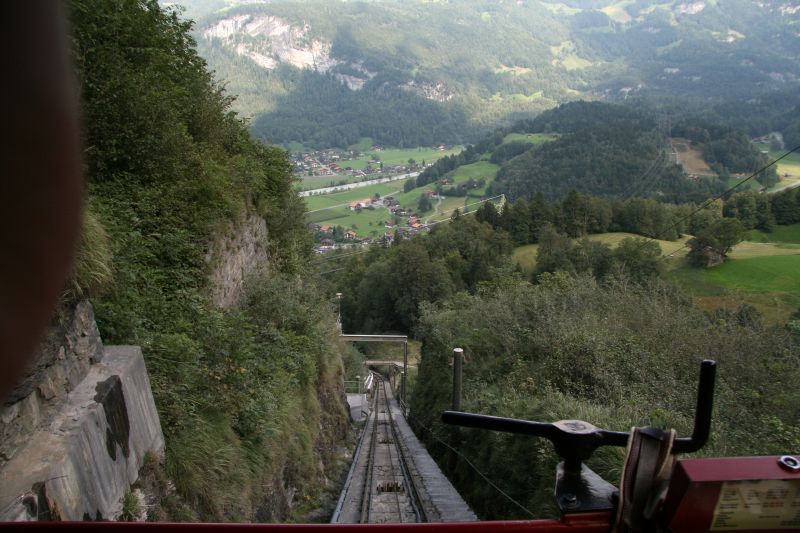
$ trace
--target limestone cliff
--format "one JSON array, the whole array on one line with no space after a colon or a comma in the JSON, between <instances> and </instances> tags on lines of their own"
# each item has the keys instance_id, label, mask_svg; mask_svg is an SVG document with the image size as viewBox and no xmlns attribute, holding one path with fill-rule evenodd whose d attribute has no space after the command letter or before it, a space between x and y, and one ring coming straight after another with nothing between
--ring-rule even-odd
<instances>
[{"instance_id":1,"label":"limestone cliff","mask_svg":"<svg viewBox=\"0 0 800 533\"><path fill-rule=\"evenodd\" d=\"M234 304L240 297L245 278L261 268L266 268L268 259L267 248L267 227L263 217L250 213L237 223L231 223L226 230L218 235L210 247L206 259L212 266L210 279L211 299L216 306L227 308Z\"/></svg>"}]
</instances>

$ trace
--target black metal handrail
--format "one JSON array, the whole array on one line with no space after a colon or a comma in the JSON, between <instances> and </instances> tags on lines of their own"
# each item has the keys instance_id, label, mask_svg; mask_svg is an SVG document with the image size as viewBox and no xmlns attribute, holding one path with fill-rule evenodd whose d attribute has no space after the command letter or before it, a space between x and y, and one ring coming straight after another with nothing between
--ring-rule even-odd
<instances>
[{"instance_id":1,"label":"black metal handrail","mask_svg":"<svg viewBox=\"0 0 800 533\"><path fill-rule=\"evenodd\" d=\"M442 421L447 424L542 437L546 438L554 444L557 454L564 459L565 469L580 469L580 463L588 459L599 446L626 446L630 435L628 432L611 431L598 428L589 423L578 420L564 420L553 423L547 423L499 417L456 411L445 411L442 416ZM690 437L676 438L671 453L689 453L701 449L707 442L710 432L716 369L716 362L712 360L705 360L701 363L693 432Z\"/></svg>"}]
</instances>

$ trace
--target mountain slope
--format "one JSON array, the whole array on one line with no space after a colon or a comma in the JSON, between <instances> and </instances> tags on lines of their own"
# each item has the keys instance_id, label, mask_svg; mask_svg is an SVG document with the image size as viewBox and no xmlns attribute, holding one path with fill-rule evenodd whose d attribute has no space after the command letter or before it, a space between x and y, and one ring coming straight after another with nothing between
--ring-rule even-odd
<instances>
[{"instance_id":1,"label":"mountain slope","mask_svg":"<svg viewBox=\"0 0 800 533\"><path fill-rule=\"evenodd\" d=\"M185 0L187 15L200 17L196 30L199 51L239 98L238 110L246 115L263 116L253 131L281 142L340 137L341 120L330 111L355 109L353 101L366 101L366 112L357 118L348 117L346 137L367 132L366 124L379 125L369 133L386 143L400 131L412 130L419 119L435 113L445 125L436 134L441 142L460 141L465 134L581 97L625 98L635 92L676 92L720 99L745 99L777 89L790 89L798 85L800 66L795 50L800 49L800 7L784 1L704 0L691 3L667 2L654 5L644 1L624 2L567 0L561 3L521 0L514 2L397 2L279 1L270 3L198 0ZM428 140L411 138L409 144Z\"/></svg>"}]
</instances>

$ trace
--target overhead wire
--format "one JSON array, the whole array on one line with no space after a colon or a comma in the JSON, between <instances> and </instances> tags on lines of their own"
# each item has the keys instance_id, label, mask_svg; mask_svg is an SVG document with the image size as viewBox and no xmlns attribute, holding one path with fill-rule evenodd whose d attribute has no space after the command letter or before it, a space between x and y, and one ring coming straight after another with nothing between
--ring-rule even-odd
<instances>
[{"instance_id":1,"label":"overhead wire","mask_svg":"<svg viewBox=\"0 0 800 533\"><path fill-rule=\"evenodd\" d=\"M661 176L661 172L665 167L669 157L666 147L660 151L657 156L643 174L631 182L631 188L628 194L622 196L623 201L643 193L654 184L657 183ZM658 120L658 128L663 130L665 138L668 136L671 130L668 118L664 112ZM656 173L651 179L650 175L655 171ZM661 168L656 171L657 166Z\"/></svg>"},{"instance_id":2,"label":"overhead wire","mask_svg":"<svg viewBox=\"0 0 800 533\"><path fill-rule=\"evenodd\" d=\"M699 212L705 209L716 201L726 196L774 165L794 152L800 149L799 144L779 157L770 162L751 174L746 178L719 194L707 200L687 215L675 222L670 226L656 233L656 237L645 236L644 241L637 249L637 251L647 244L647 241L651 240L655 241L669 231L676 228ZM663 257L669 257L681 249L688 246L688 241L682 247Z\"/></svg>"},{"instance_id":3,"label":"overhead wire","mask_svg":"<svg viewBox=\"0 0 800 533\"><path fill-rule=\"evenodd\" d=\"M318 258L315 262L317 264L332 260L368 253L371 250L363 250L359 251L339 254L332 254L325 257ZM371 246L375 244L383 244L381 243L362 243L361 246L366 247Z\"/></svg>"},{"instance_id":4,"label":"overhead wire","mask_svg":"<svg viewBox=\"0 0 800 533\"><path fill-rule=\"evenodd\" d=\"M433 438L464 460L468 466L493 488L504 497L511 502L524 511L533 518L536 518L536 515L526 507L504 491L472 463L463 453L449 445L449 444L435 434L433 430L429 428L418 420L414 420L414 423L426 430Z\"/></svg>"}]
</instances>

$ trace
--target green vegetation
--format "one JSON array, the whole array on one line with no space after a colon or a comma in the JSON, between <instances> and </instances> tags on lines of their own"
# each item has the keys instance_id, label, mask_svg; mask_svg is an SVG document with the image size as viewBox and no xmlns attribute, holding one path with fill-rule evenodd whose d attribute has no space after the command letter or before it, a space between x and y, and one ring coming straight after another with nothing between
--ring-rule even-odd
<instances>
[{"instance_id":1,"label":"green vegetation","mask_svg":"<svg viewBox=\"0 0 800 533\"><path fill-rule=\"evenodd\" d=\"M756 257L763 257L785 255L793 255L800 252L800 244L780 243L741 242L735 246L729 256L734 259L742 259Z\"/></svg>"},{"instance_id":2,"label":"green vegetation","mask_svg":"<svg viewBox=\"0 0 800 533\"><path fill-rule=\"evenodd\" d=\"M536 258L539 246L538 244L528 244L515 247L512 257L513 261L522 268L523 272L530 274L534 272L536 264ZM640 235L626 232L611 232L607 233L587 235L587 239L608 245L613 251L624 239L633 239L640 238ZM659 240L657 239L653 241L659 246L662 256L666 257L680 250L685 244L689 237L684 237L674 241Z\"/></svg>"},{"instance_id":3,"label":"green vegetation","mask_svg":"<svg viewBox=\"0 0 800 533\"><path fill-rule=\"evenodd\" d=\"M383 144L402 147L430 146L443 142L450 144L459 143L464 140L465 119L459 109L443 106L397 87L386 87L377 79L365 85L361 91L354 92L335 78L306 70L298 71L290 67L280 67L273 81L270 74L259 74L265 79L267 87L277 83L290 86L291 92L276 98L272 111L255 119L252 126L253 134L263 139L282 144L299 141L318 147L345 147L355 143L362 137L370 137ZM251 61L236 57L234 51L218 50L234 62Z\"/></svg>"},{"instance_id":4,"label":"green vegetation","mask_svg":"<svg viewBox=\"0 0 800 533\"><path fill-rule=\"evenodd\" d=\"M532 120L520 122L512 128L516 131L538 133L557 132L562 135L557 139L527 148L523 151L494 158L496 162L504 162L489 194L506 193L510 199L522 198L531 199L538 191L552 199L563 197L572 188L582 192L609 197L656 196L663 200L698 199L724 189L724 183L717 180L701 180L696 182L686 179L680 167L667 162L666 154L670 149L670 140L658 127L653 115L624 107L598 103L577 102L563 105Z\"/></svg>"},{"instance_id":5,"label":"green vegetation","mask_svg":"<svg viewBox=\"0 0 800 533\"><path fill-rule=\"evenodd\" d=\"M402 189L404 181L399 180L394 182L379 184L336 193L309 196L304 198L309 211L343 205L366 198L372 197L376 194L384 196ZM341 209L349 209L346 206Z\"/></svg>"},{"instance_id":6,"label":"green vegetation","mask_svg":"<svg viewBox=\"0 0 800 533\"><path fill-rule=\"evenodd\" d=\"M444 156L449 156L458 153L464 148L457 146L441 150L438 148L430 148L420 147L404 149L389 148L385 148L375 151L367 151L366 155L370 156L375 155L386 165L407 165L410 158L414 159L417 164L422 164L423 160L427 163L432 163Z\"/></svg>"},{"instance_id":7,"label":"green vegetation","mask_svg":"<svg viewBox=\"0 0 800 533\"><path fill-rule=\"evenodd\" d=\"M329 275L330 291L342 291L345 329L356 331L411 331L423 344L412 400L412 424L456 486L482 518L530 518L461 461L449 462L446 447L452 428L442 426L438 415L450 405L450 355L454 347L464 347L469 361L464 370L463 410L544 421L578 418L612 430L626 430L634 424L676 428L681 435L691 432L696 371L701 358L717 358L723 378L718 382L713 435L703 455L771 454L800 446L797 424L800 402L796 388L800 337L783 327L800 300L786 292L800 286L800 255L762 258L737 275L736 268L755 259L736 259L710 270L678 269L670 275L685 287L689 278L708 290L713 284L703 276L722 268L722 279L733 287L759 272L769 281L739 288L757 291L758 299L733 295L719 284L707 302L696 297L697 307L678 285L662 281L666 265L660 244L616 231L573 240L553 228L601 228L601 200L574 193L562 202L550 204L540 194L530 203L518 200L499 211L487 206L471 217L461 217L400 245L340 259L343 269ZM550 444L538 439L488 432L462 430L458 449L479 471L489 473L493 482L538 517L556 514L552 494L553 472L557 460ZM667 213L686 213L693 206L665 206L653 200L635 199L610 209L605 224L633 224L657 229ZM610 482L619 479L623 456L622 449L599 450L588 465ZM718 202L685 222L700 228L742 223L733 218L722 218L723 205ZM761 304L780 297L782 315L759 313ZM538 242L512 251L510 245L526 233ZM790 244L744 243L746 255L757 253L753 246L779 248ZM689 237L661 242L675 252ZM528 261L527 269L519 268L519 261Z\"/></svg>"},{"instance_id":8,"label":"green vegetation","mask_svg":"<svg viewBox=\"0 0 800 533\"><path fill-rule=\"evenodd\" d=\"M126 491L124 495L122 509L119 519L121 521L134 521L138 519L142 512L141 506L138 498L132 491Z\"/></svg>"},{"instance_id":9,"label":"green vegetation","mask_svg":"<svg viewBox=\"0 0 800 533\"><path fill-rule=\"evenodd\" d=\"M452 184L457 185L465 182L471 179L477 180L484 179L490 183L494 178L499 168L499 166L486 161L481 161L471 164L458 167L449 177ZM467 193L473 196L476 194Z\"/></svg>"},{"instance_id":10,"label":"green vegetation","mask_svg":"<svg viewBox=\"0 0 800 533\"><path fill-rule=\"evenodd\" d=\"M338 395L341 369L332 304L321 295L314 283L301 277L310 256L310 241L303 219L303 204L292 191L291 165L284 150L252 141L245 125L230 110L231 99L216 84L193 49L188 24L160 8L155 0L97 4L74 0L70 6L74 53L80 82L88 179L88 213L71 296L91 298L104 342L142 345L166 443L166 472L185 505L168 498L150 512L163 520L247 521L285 519L280 502L270 500L274 485L292 485L302 498L319 492L325 473L319 465L333 463L337 442L345 436L347 419ZM222 309L210 302L209 272L213 266L206 257L215 239L229 236L247 215L265 219L269 234L270 275L249 279L239 307Z\"/></svg>"},{"instance_id":11,"label":"green vegetation","mask_svg":"<svg viewBox=\"0 0 800 533\"><path fill-rule=\"evenodd\" d=\"M374 210L366 209L359 212L351 211L346 208L338 208L332 211L327 210L309 215L309 221L321 225L341 226L345 230L350 229L356 232L359 237L377 237L382 236L388 230L384 227L386 222L392 219L391 213L385 209L376 209Z\"/></svg>"},{"instance_id":12,"label":"green vegetation","mask_svg":"<svg viewBox=\"0 0 800 533\"><path fill-rule=\"evenodd\" d=\"M81 241L75 259L73 270L65 296L67 300L74 301L92 296L98 295L112 283L113 274L112 269L112 257L108 234L91 209L84 210L81 233Z\"/></svg>"},{"instance_id":13,"label":"green vegetation","mask_svg":"<svg viewBox=\"0 0 800 533\"><path fill-rule=\"evenodd\" d=\"M764 160L741 131L723 119L722 105L708 106L715 120L672 122L669 108L577 102L495 131L472 147L439 159L407 187L399 182L307 199L312 211L396 190L402 205L423 208L433 219L482 195L505 193L514 201L435 226L430 234L357 254L322 258L313 265L325 278L310 275L310 239L285 150L251 140L246 125L231 110L232 102L192 48L189 25L151 0L96 5L74 0L70 9L84 114L89 209L70 298L91 296L105 342L142 345L168 446L163 476L171 478L184 504L166 501L153 514L166 519L235 521L287 519L273 486L293 487L300 502L319 494L348 425L341 399L342 358L330 295L344 292L341 308L346 332L408 332L424 343L412 399L412 416L435 456L445 458L439 414L450 400L448 356L456 345L466 348L464 409L544 421L579 417L612 430L647 424L690 431L697 360L719 357L722 375L709 455L772 454L800 448L798 329L782 327L800 305L800 248L792 224L800 223L800 192L738 194L698 210L696 202L722 190L730 172L746 172ZM309 29L303 44L322 38L338 61L325 73L282 65L266 71L233 50L250 38L201 39L202 52L241 97L238 110L257 116L251 131L290 146L427 146L471 140L476 129L541 110L591 91L614 93L643 84L655 91L689 90L703 97L742 97L771 112L753 129L779 129L788 142L800 133L797 120L773 111L798 105L789 93L773 104L753 97L752 88L792 87L797 74L796 41L788 35L797 15L777 18L745 2L730 10L714 2L690 19L671 4L643 6L638 2L596 2L580 10L565 4L368 2L242 4L219 13L206 2L207 24L235 14L270 14ZM549 444L519 437L471 432L460 451L539 517L550 512L554 459ZM263 217L268 227L270 264L267 272L250 278L236 307L221 309L209 303L209 249L248 216ZM751 242L733 248L730 261L709 270L677 268L670 276L712 305L699 310L674 284L662 282L665 247L621 232L667 239L672 251L691 234L724 252L747 230L757 239L779 225L778 244ZM462 463L448 473L483 517L524 517ZM698 140L721 179L690 180L667 159L671 135ZM338 208L311 214L311 220L355 227L361 235L379 234L386 211L352 212ZM590 465L611 481L619 478L622 450L602 450ZM381 161L429 159L405 150L383 150ZM748 36L743 44L715 42L717 27ZM419 198L426 189L445 195L438 212ZM341 83L339 76L369 77L357 93ZM780 313L760 315L745 300L760 310L770 299L780 301ZM760 47L765 59L754 65L745 43ZM516 254L530 273L512 261L513 245L531 245ZM667 75L665 63L682 75Z\"/></svg>"},{"instance_id":14,"label":"green vegetation","mask_svg":"<svg viewBox=\"0 0 800 533\"><path fill-rule=\"evenodd\" d=\"M726 187L731 188L736 187L738 191L753 190L760 190L763 186L759 181L755 179L742 183L744 179L748 177L744 175L737 175L739 176L730 177L725 181Z\"/></svg>"},{"instance_id":15,"label":"green vegetation","mask_svg":"<svg viewBox=\"0 0 800 533\"><path fill-rule=\"evenodd\" d=\"M412 188L405 192L397 192L404 189L405 180L361 188L344 192L307 197L306 202L310 211L315 211L308 215L308 221L323 225L336 225L352 229L361 237L374 237L382 235L386 231L381 222L391 221L394 217L386 208L352 210L345 204L378 194L382 196L392 195L405 209L420 213L429 222L449 219L455 209L459 209L463 212L465 205L474 204L484 197L499 167L486 161L479 161L472 164L462 166L442 177L448 180L448 185L430 183ZM459 186L471 185L473 188L465 188L463 193L455 197L446 197L440 202L426 198L421 207L420 203L425 192L454 190ZM477 186L481 179L484 185ZM476 209L478 205L472 205L472 210Z\"/></svg>"},{"instance_id":16,"label":"green vegetation","mask_svg":"<svg viewBox=\"0 0 800 533\"><path fill-rule=\"evenodd\" d=\"M538 244L529 244L515 247L512 256L513 261L526 273L530 275L535 270L536 262L536 257L538 253Z\"/></svg>"},{"instance_id":17,"label":"green vegetation","mask_svg":"<svg viewBox=\"0 0 800 533\"><path fill-rule=\"evenodd\" d=\"M690 116L683 119L672 129L673 135L686 138L698 143L702 143L703 149L703 158L708 164L721 178L726 179L732 173L740 173L744 177L767 165L768 157L758 149L743 132L734 128L721 126L717 124L710 124L699 118ZM757 176L760 184L766 187L770 187L778 181L778 176L774 168L770 168Z\"/></svg>"},{"instance_id":18,"label":"green vegetation","mask_svg":"<svg viewBox=\"0 0 800 533\"><path fill-rule=\"evenodd\" d=\"M716 261L709 257L708 252L710 250L724 258L734 246L744 239L744 228L739 220L735 218L722 218L711 223L697 232L696 236L688 241L689 251L687 257L690 263L695 266L713 266Z\"/></svg>"},{"instance_id":19,"label":"green vegetation","mask_svg":"<svg viewBox=\"0 0 800 533\"><path fill-rule=\"evenodd\" d=\"M502 143L506 144L514 142L520 142L532 144L540 144L554 140L559 137L555 134L535 133L508 133L503 139Z\"/></svg>"},{"instance_id":20,"label":"green vegetation","mask_svg":"<svg viewBox=\"0 0 800 533\"><path fill-rule=\"evenodd\" d=\"M753 306L763 314L765 323L776 324L785 323L800 306L800 281L798 277L800 270L800 247L791 250L781 249L763 249L738 256L735 249L731 260L710 269L681 268L672 272L669 276L674 279L692 295L701 307L711 310L719 307L728 308L745 303Z\"/></svg>"},{"instance_id":21,"label":"green vegetation","mask_svg":"<svg viewBox=\"0 0 800 533\"><path fill-rule=\"evenodd\" d=\"M756 257L744 259L735 259L713 268L695 271L699 279L708 284L751 292L775 292L794 293L800 302L800 250L795 250L795 254L780 256ZM675 273L676 277L692 275L685 270Z\"/></svg>"},{"instance_id":22,"label":"green vegetation","mask_svg":"<svg viewBox=\"0 0 800 533\"><path fill-rule=\"evenodd\" d=\"M752 230L747 234L747 239L754 242L759 242L766 243L770 242L777 243L789 243L800 244L800 224L794 224L786 226L777 226L769 232L765 232L760 230Z\"/></svg>"},{"instance_id":23,"label":"green vegetation","mask_svg":"<svg viewBox=\"0 0 800 533\"><path fill-rule=\"evenodd\" d=\"M462 347L470 363L465 365L462 408L466 411L533 420L581 419L611 430L625 431L635 424L676 428L680 436L691 433L697 371L701 358L712 357L718 360L721 378L717 382L713 431L709 445L700 453L710 456L783 453L784 447L797 448L798 441L797 350L797 341L780 328L765 330L747 309L707 316L668 285L654 281L641 285L613 278L601 285L588 276L572 278L562 273L545 276L537 286L505 276L471 294L461 293L448 300L422 307L416 331L424 346L412 403L413 423L460 492L482 518L531 518L471 470L463 460L450 468L445 443L451 428L442 425L438 415L450 405L450 368L447 363L454 347ZM459 451L480 471L537 517L557 515L552 495L553 473L557 460L550 444L543 439L477 430L462 430ZM624 450L605 448L595 453L588 465L607 480L619 480Z\"/></svg>"},{"instance_id":24,"label":"green vegetation","mask_svg":"<svg viewBox=\"0 0 800 533\"><path fill-rule=\"evenodd\" d=\"M407 166L412 159L416 165L432 163L441 158L460 152L463 148L458 146L443 150L421 147L405 149L391 149L371 150L371 144L365 148L358 145L351 146L350 149L359 150L362 154L361 158L339 161L340 166L344 168L350 167L356 170L363 170L369 163L376 164L376 159L387 166ZM343 183L351 183L363 180L363 177L349 176L344 174L329 176L301 176L299 181L294 186L299 190L310 190L333 186ZM378 174L367 179L384 177Z\"/></svg>"}]
</instances>

